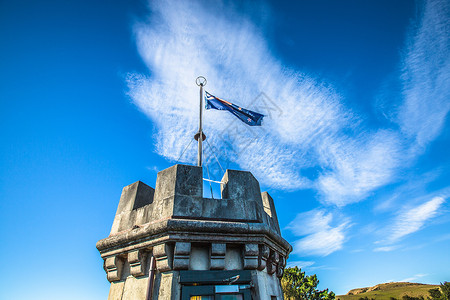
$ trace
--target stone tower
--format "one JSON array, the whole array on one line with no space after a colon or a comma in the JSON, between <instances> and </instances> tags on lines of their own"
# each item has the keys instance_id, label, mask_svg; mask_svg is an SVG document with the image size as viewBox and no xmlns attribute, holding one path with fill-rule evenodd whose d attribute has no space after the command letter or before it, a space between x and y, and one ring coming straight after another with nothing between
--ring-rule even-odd
<instances>
[{"instance_id":1,"label":"stone tower","mask_svg":"<svg viewBox=\"0 0 450 300\"><path fill-rule=\"evenodd\" d=\"M104 260L104 268L111 285L108 299L136 300L159 299L187 300L192 299L283 299L280 282L287 256L293 248L281 236L273 200L267 192L261 193L259 183L250 172L231 170L227 170L222 180L221 189L222 199L203 198L202 167L183 165L175 165L158 173L155 189L139 181L127 186L123 190L109 237L99 241L96 246Z\"/></svg>"}]
</instances>

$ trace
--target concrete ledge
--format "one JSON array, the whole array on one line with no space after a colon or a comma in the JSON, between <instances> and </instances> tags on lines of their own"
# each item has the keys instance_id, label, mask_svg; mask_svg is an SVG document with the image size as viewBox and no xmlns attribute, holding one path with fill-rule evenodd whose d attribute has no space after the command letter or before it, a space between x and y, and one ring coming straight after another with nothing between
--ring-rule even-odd
<instances>
[{"instance_id":1,"label":"concrete ledge","mask_svg":"<svg viewBox=\"0 0 450 300\"><path fill-rule=\"evenodd\" d=\"M125 231L120 233L98 241L96 246L100 253L107 252L116 248L122 248L126 245L138 244L145 240L149 240L154 239L158 243L157 237L166 234L180 232L192 234L195 233L200 235L210 233L214 235L222 234L231 236L236 235L240 236L257 235L263 235L267 237L280 245L284 252L288 253L292 251L291 245L284 239L273 231L267 224L261 223L228 222L222 221L193 220L173 219L169 219L153 223L149 223L137 228Z\"/></svg>"}]
</instances>

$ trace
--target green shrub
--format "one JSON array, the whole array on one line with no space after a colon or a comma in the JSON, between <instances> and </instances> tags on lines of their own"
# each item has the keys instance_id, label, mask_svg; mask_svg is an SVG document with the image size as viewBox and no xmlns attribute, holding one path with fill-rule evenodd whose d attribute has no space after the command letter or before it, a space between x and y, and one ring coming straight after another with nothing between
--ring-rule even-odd
<instances>
[{"instance_id":1,"label":"green shrub","mask_svg":"<svg viewBox=\"0 0 450 300\"><path fill-rule=\"evenodd\" d=\"M292 268L285 268L281 283L285 299L306 300L335 300L335 294L327 289L321 291L317 290L317 286L319 282L316 275L305 276L305 272L301 272L301 269L296 266Z\"/></svg>"}]
</instances>

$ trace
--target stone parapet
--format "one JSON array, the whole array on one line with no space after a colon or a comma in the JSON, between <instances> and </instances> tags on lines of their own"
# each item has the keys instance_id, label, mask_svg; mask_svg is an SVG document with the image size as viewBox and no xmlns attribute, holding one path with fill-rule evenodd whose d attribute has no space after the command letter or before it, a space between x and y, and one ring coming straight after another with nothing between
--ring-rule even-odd
<instances>
[{"instance_id":1,"label":"stone parapet","mask_svg":"<svg viewBox=\"0 0 450 300\"><path fill-rule=\"evenodd\" d=\"M158 173L156 190L139 181L127 186L123 190L111 231L111 235L115 235L138 226L151 222L173 218L202 220L233 221L264 223L273 231L280 235L278 222L272 198L267 192L261 194L259 184L250 172L231 170L227 170L222 180L221 189L222 199L203 198L203 184L201 168L196 166L176 165Z\"/></svg>"}]
</instances>

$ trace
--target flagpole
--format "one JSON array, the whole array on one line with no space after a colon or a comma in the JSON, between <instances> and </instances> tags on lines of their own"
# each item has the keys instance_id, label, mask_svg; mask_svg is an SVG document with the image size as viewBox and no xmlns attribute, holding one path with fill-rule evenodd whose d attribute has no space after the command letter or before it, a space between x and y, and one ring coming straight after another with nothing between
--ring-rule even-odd
<instances>
[{"instance_id":1,"label":"flagpole","mask_svg":"<svg viewBox=\"0 0 450 300\"><path fill-rule=\"evenodd\" d=\"M196 78L196 83L200 88L199 119L199 130L197 134L196 134L194 138L198 141L198 155L197 162L198 166L202 167L202 143L206 138L207 137L203 134L202 123L202 113L203 107L202 103L203 99L203 88L206 84L207 82L205 77L201 76L200 76Z\"/></svg>"}]
</instances>

